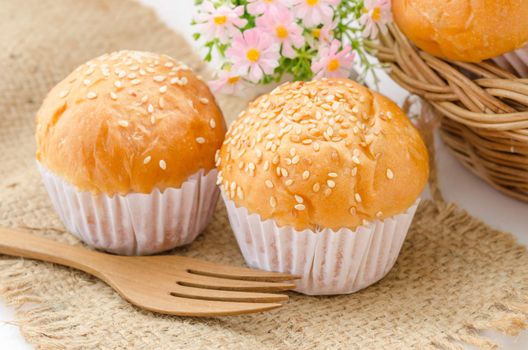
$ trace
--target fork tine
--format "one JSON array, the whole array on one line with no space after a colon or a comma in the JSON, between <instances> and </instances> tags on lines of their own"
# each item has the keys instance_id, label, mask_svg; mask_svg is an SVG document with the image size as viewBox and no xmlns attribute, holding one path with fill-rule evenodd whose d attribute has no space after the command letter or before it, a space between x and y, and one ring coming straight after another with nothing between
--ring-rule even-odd
<instances>
[{"instance_id":1,"label":"fork tine","mask_svg":"<svg viewBox=\"0 0 528 350\"><path fill-rule=\"evenodd\" d=\"M266 281L270 282L291 281L300 278L290 274L266 271L240 267L227 266L209 263L201 260L198 264L194 264L192 269L187 270L192 273L207 276L232 279L255 281Z\"/></svg>"},{"instance_id":2,"label":"fork tine","mask_svg":"<svg viewBox=\"0 0 528 350\"><path fill-rule=\"evenodd\" d=\"M283 294L260 293L252 292L246 292L230 291L207 289L189 287L177 284L175 290L169 294L178 297L206 300L227 301L260 303L268 303L279 302L288 300L288 296Z\"/></svg>"},{"instance_id":3,"label":"fork tine","mask_svg":"<svg viewBox=\"0 0 528 350\"><path fill-rule=\"evenodd\" d=\"M294 283L266 282L229 279L206 276L192 273L188 273L176 282L179 284L185 286L199 288L222 290L257 292L270 292L290 290L296 287Z\"/></svg>"},{"instance_id":4,"label":"fork tine","mask_svg":"<svg viewBox=\"0 0 528 350\"><path fill-rule=\"evenodd\" d=\"M261 312L271 310L283 306L281 303L259 303L237 302L229 302L191 299L174 296L168 294L163 298L157 298L155 303L144 305L137 305L150 311L160 313L181 316L198 316L202 317L238 315Z\"/></svg>"}]
</instances>

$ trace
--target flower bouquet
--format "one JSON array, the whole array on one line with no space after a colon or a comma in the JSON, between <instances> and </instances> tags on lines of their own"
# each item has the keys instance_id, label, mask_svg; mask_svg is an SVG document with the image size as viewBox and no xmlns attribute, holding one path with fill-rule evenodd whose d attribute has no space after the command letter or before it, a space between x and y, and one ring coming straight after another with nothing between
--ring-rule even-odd
<instances>
[{"instance_id":1,"label":"flower bouquet","mask_svg":"<svg viewBox=\"0 0 528 350\"><path fill-rule=\"evenodd\" d=\"M199 31L193 37L197 40L202 40L206 49L205 61L218 63L217 77L210 84L213 90L229 94L237 94L250 84L264 84L281 81L285 76L293 80L310 80L314 78L333 77L350 77L355 61L362 66L361 80L370 73L375 76L374 65L368 58L365 45L366 41L377 36L378 31L386 32L386 25L392 20L390 0L352 0L348 1L332 0L197 0L198 10L193 22Z\"/></svg>"}]
</instances>

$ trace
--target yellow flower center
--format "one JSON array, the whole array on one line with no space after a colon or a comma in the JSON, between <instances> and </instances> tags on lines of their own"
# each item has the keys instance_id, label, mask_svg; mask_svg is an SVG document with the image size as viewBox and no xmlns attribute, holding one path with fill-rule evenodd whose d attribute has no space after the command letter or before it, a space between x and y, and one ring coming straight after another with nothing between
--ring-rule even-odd
<instances>
[{"instance_id":1,"label":"yellow flower center","mask_svg":"<svg viewBox=\"0 0 528 350\"><path fill-rule=\"evenodd\" d=\"M338 60L337 59L333 59L329 61L327 65L327 70L330 72L332 72L336 70L340 67L340 64Z\"/></svg>"},{"instance_id":2,"label":"yellow flower center","mask_svg":"<svg viewBox=\"0 0 528 350\"><path fill-rule=\"evenodd\" d=\"M315 6L319 1L320 0L306 0L306 3L311 6Z\"/></svg>"},{"instance_id":3,"label":"yellow flower center","mask_svg":"<svg viewBox=\"0 0 528 350\"><path fill-rule=\"evenodd\" d=\"M317 39L319 39L320 38L321 30L320 28L316 28L312 30L312 35Z\"/></svg>"},{"instance_id":4,"label":"yellow flower center","mask_svg":"<svg viewBox=\"0 0 528 350\"><path fill-rule=\"evenodd\" d=\"M232 76L227 79L227 83L231 85L234 85L235 84L239 81L240 77L238 76Z\"/></svg>"},{"instance_id":5,"label":"yellow flower center","mask_svg":"<svg viewBox=\"0 0 528 350\"><path fill-rule=\"evenodd\" d=\"M372 14L371 16L374 21L380 21L381 11L380 7L375 7L372 12Z\"/></svg>"},{"instance_id":6,"label":"yellow flower center","mask_svg":"<svg viewBox=\"0 0 528 350\"><path fill-rule=\"evenodd\" d=\"M280 25L276 27L276 34L278 38L283 39L287 37L288 36L288 32L286 28L284 26Z\"/></svg>"},{"instance_id":7,"label":"yellow flower center","mask_svg":"<svg viewBox=\"0 0 528 350\"><path fill-rule=\"evenodd\" d=\"M226 23L227 19L227 17L222 15L223 16L218 16L214 17L214 23L217 25L222 25Z\"/></svg>"},{"instance_id":8,"label":"yellow flower center","mask_svg":"<svg viewBox=\"0 0 528 350\"><path fill-rule=\"evenodd\" d=\"M252 48L253 49L248 50L246 56L249 61L254 62L258 61L260 57L260 51L256 49Z\"/></svg>"}]
</instances>

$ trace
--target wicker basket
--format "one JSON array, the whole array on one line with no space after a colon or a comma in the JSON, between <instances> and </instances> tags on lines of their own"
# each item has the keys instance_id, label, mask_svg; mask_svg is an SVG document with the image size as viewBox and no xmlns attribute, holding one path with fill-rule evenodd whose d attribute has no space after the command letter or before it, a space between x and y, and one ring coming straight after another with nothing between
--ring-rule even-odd
<instances>
[{"instance_id":1,"label":"wicker basket","mask_svg":"<svg viewBox=\"0 0 528 350\"><path fill-rule=\"evenodd\" d=\"M433 106L440 118L440 133L445 143L452 152L467 168L499 190L512 197L528 202L528 79L522 79L490 62L474 63L455 62L434 57L415 47L396 26L392 25L388 34L381 36L379 42L371 46L375 54L381 62L387 64L389 73L394 80L408 91L417 95Z\"/></svg>"}]
</instances>

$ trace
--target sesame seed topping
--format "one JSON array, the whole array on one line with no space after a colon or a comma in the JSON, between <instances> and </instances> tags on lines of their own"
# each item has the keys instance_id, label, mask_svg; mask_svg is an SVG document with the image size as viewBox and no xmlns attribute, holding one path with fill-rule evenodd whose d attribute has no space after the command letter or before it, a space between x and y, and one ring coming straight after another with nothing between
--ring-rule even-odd
<instances>
[{"instance_id":1,"label":"sesame seed topping","mask_svg":"<svg viewBox=\"0 0 528 350\"><path fill-rule=\"evenodd\" d=\"M302 176L303 180L307 180L310 176L310 172L307 170L303 172Z\"/></svg>"},{"instance_id":2,"label":"sesame seed topping","mask_svg":"<svg viewBox=\"0 0 528 350\"><path fill-rule=\"evenodd\" d=\"M162 93L163 93L167 92L167 88L168 89L166 85L163 86L162 85L159 89L159 92Z\"/></svg>"},{"instance_id":3,"label":"sesame seed topping","mask_svg":"<svg viewBox=\"0 0 528 350\"><path fill-rule=\"evenodd\" d=\"M83 79L83 84L87 86L91 84L91 80L89 79L85 79L84 81Z\"/></svg>"},{"instance_id":4,"label":"sesame seed topping","mask_svg":"<svg viewBox=\"0 0 528 350\"><path fill-rule=\"evenodd\" d=\"M299 211L302 211L306 209L305 205L301 204L298 204L294 206L295 209Z\"/></svg>"},{"instance_id":5,"label":"sesame seed topping","mask_svg":"<svg viewBox=\"0 0 528 350\"><path fill-rule=\"evenodd\" d=\"M91 99L95 99L97 97L97 93L92 91L91 91L87 93L86 98Z\"/></svg>"},{"instance_id":6,"label":"sesame seed topping","mask_svg":"<svg viewBox=\"0 0 528 350\"><path fill-rule=\"evenodd\" d=\"M200 98L200 102L204 104L208 104L209 102L210 101L206 98Z\"/></svg>"},{"instance_id":7,"label":"sesame seed topping","mask_svg":"<svg viewBox=\"0 0 528 350\"><path fill-rule=\"evenodd\" d=\"M147 164L151 161L151 156L148 156L144 158L143 163L144 164L146 165Z\"/></svg>"},{"instance_id":8,"label":"sesame seed topping","mask_svg":"<svg viewBox=\"0 0 528 350\"><path fill-rule=\"evenodd\" d=\"M110 95L111 99L116 100L117 100L117 94L114 92L110 92Z\"/></svg>"},{"instance_id":9,"label":"sesame seed topping","mask_svg":"<svg viewBox=\"0 0 528 350\"><path fill-rule=\"evenodd\" d=\"M204 144L206 142L205 138L201 137L197 137L196 140L196 142L200 144Z\"/></svg>"},{"instance_id":10,"label":"sesame seed topping","mask_svg":"<svg viewBox=\"0 0 528 350\"><path fill-rule=\"evenodd\" d=\"M392 180L394 178L394 174L392 170L389 168L387 168L386 173L387 178L390 180Z\"/></svg>"},{"instance_id":11,"label":"sesame seed topping","mask_svg":"<svg viewBox=\"0 0 528 350\"><path fill-rule=\"evenodd\" d=\"M320 188L320 184L319 183L315 183L312 188L312 189L315 193L319 192Z\"/></svg>"},{"instance_id":12,"label":"sesame seed topping","mask_svg":"<svg viewBox=\"0 0 528 350\"><path fill-rule=\"evenodd\" d=\"M298 195L294 195L294 197L297 203L303 203L303 199L302 197Z\"/></svg>"},{"instance_id":13,"label":"sesame seed topping","mask_svg":"<svg viewBox=\"0 0 528 350\"><path fill-rule=\"evenodd\" d=\"M291 179L289 179L285 181L285 185L288 186L290 186L295 182Z\"/></svg>"},{"instance_id":14,"label":"sesame seed topping","mask_svg":"<svg viewBox=\"0 0 528 350\"><path fill-rule=\"evenodd\" d=\"M332 178L336 178L338 176L337 173L333 172L329 173L328 172L328 176Z\"/></svg>"},{"instance_id":15,"label":"sesame seed topping","mask_svg":"<svg viewBox=\"0 0 528 350\"><path fill-rule=\"evenodd\" d=\"M156 76L154 76L153 79L154 81L159 82L163 82L166 78L166 76L158 75Z\"/></svg>"},{"instance_id":16,"label":"sesame seed topping","mask_svg":"<svg viewBox=\"0 0 528 350\"><path fill-rule=\"evenodd\" d=\"M149 104L147 108L148 113L152 113L154 112L154 108L152 104Z\"/></svg>"},{"instance_id":17,"label":"sesame seed topping","mask_svg":"<svg viewBox=\"0 0 528 350\"><path fill-rule=\"evenodd\" d=\"M62 98L66 97L69 93L69 90L64 90L59 93L59 97Z\"/></svg>"},{"instance_id":18,"label":"sesame seed topping","mask_svg":"<svg viewBox=\"0 0 528 350\"><path fill-rule=\"evenodd\" d=\"M214 119L210 119L209 124L209 125L212 129L216 128L216 121Z\"/></svg>"},{"instance_id":19,"label":"sesame seed topping","mask_svg":"<svg viewBox=\"0 0 528 350\"><path fill-rule=\"evenodd\" d=\"M125 120L119 120L118 123L119 126L124 127L125 127L125 128L129 126L129 122Z\"/></svg>"},{"instance_id":20,"label":"sesame seed topping","mask_svg":"<svg viewBox=\"0 0 528 350\"><path fill-rule=\"evenodd\" d=\"M159 166L162 170L166 170L167 166L166 162L164 160L160 160L159 162Z\"/></svg>"},{"instance_id":21,"label":"sesame seed topping","mask_svg":"<svg viewBox=\"0 0 528 350\"><path fill-rule=\"evenodd\" d=\"M118 80L119 81L115 81L114 84L114 86L119 89L123 87L123 83L122 82Z\"/></svg>"},{"instance_id":22,"label":"sesame seed topping","mask_svg":"<svg viewBox=\"0 0 528 350\"><path fill-rule=\"evenodd\" d=\"M131 81L132 86L133 85L137 85L141 83L142 82L138 79L135 79Z\"/></svg>"},{"instance_id":23,"label":"sesame seed topping","mask_svg":"<svg viewBox=\"0 0 528 350\"><path fill-rule=\"evenodd\" d=\"M349 210L349 213L354 216L357 214L357 211L355 207L351 207Z\"/></svg>"},{"instance_id":24,"label":"sesame seed topping","mask_svg":"<svg viewBox=\"0 0 528 350\"><path fill-rule=\"evenodd\" d=\"M158 104L161 109L164 109L165 105L165 101L163 97L160 97L158 101Z\"/></svg>"},{"instance_id":25,"label":"sesame seed topping","mask_svg":"<svg viewBox=\"0 0 528 350\"><path fill-rule=\"evenodd\" d=\"M359 193L355 193L354 198L355 196L355 200L359 203L360 202L362 202L362 198L360 194Z\"/></svg>"},{"instance_id":26,"label":"sesame seed topping","mask_svg":"<svg viewBox=\"0 0 528 350\"><path fill-rule=\"evenodd\" d=\"M266 187L270 188L270 189L274 187L273 182L270 180L266 180L265 183Z\"/></svg>"},{"instance_id":27,"label":"sesame seed topping","mask_svg":"<svg viewBox=\"0 0 528 350\"><path fill-rule=\"evenodd\" d=\"M244 194L242 189L239 185L236 190L237 196L238 198L242 200L243 198L244 200Z\"/></svg>"},{"instance_id":28,"label":"sesame seed topping","mask_svg":"<svg viewBox=\"0 0 528 350\"><path fill-rule=\"evenodd\" d=\"M271 207L274 208L277 206L277 202L275 198L272 196L269 201Z\"/></svg>"},{"instance_id":29,"label":"sesame seed topping","mask_svg":"<svg viewBox=\"0 0 528 350\"><path fill-rule=\"evenodd\" d=\"M327 186L330 188L335 188L336 185L334 181L332 180L327 180Z\"/></svg>"}]
</instances>

